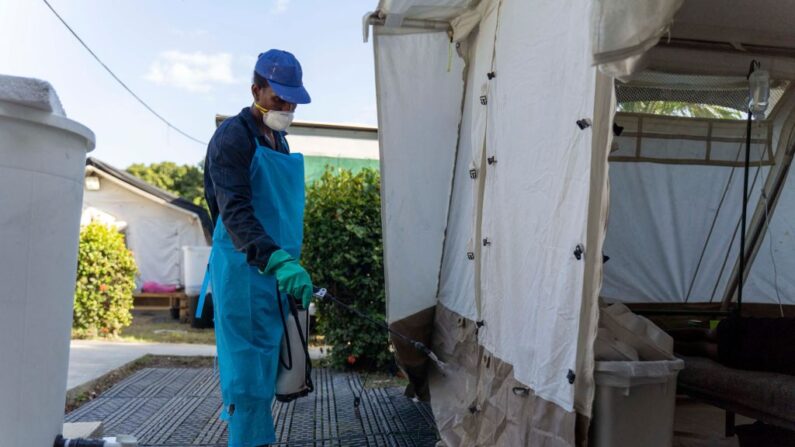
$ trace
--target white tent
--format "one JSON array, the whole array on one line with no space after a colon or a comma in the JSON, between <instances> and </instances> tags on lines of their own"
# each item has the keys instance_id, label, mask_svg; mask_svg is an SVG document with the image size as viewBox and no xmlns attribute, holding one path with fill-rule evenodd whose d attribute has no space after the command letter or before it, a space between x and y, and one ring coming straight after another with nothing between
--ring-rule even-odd
<instances>
[{"instance_id":1,"label":"white tent","mask_svg":"<svg viewBox=\"0 0 795 447\"><path fill-rule=\"evenodd\" d=\"M86 183L84 187L82 225L95 221L115 226L124 232L128 248L133 252L139 271L139 283L151 281L166 285L181 285L182 246L207 246L212 232L209 214L202 208L146 183L127 173L96 159L88 157L86 167Z\"/></svg>"},{"instance_id":2,"label":"white tent","mask_svg":"<svg viewBox=\"0 0 795 447\"><path fill-rule=\"evenodd\" d=\"M745 123L731 120L700 120L614 112L621 84L639 99L685 91L699 102L722 98L730 104L754 57L781 83L794 77L795 2L691 0L571 0L551 2L508 0L382 0L365 21L373 26L379 118L388 321L394 328L430 342L452 369L446 378L429 368L420 356L396 340L399 360L409 374L416 394L430 398L442 437L447 445L573 445L586 439L593 399L593 346L598 316L597 298L634 302L720 301L731 294L737 278L736 228L742 175L736 149L744 142ZM784 290L786 303L795 303L793 279L776 277L776 270L795 267L791 220L795 182L786 178L792 149L793 102L786 92L767 119L754 124L752 171L756 179L749 204L749 270L746 292L751 301L774 303ZM691 75L718 76L694 86ZM613 119L625 132L613 140ZM776 264L762 254L771 245ZM612 257L603 270L602 252Z\"/></svg>"}]
</instances>

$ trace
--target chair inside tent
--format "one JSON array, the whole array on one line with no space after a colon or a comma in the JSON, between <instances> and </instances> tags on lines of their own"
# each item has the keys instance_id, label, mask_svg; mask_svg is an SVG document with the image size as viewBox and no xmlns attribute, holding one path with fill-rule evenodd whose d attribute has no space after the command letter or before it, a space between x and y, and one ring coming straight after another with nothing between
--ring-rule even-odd
<instances>
[{"instance_id":1,"label":"chair inside tent","mask_svg":"<svg viewBox=\"0 0 795 447\"><path fill-rule=\"evenodd\" d=\"M428 344L450 367L442 373L411 347L394 339L397 359L412 381L409 392L430 400L444 445L567 446L600 444L593 431L597 415L594 347L603 303L624 303L663 326L722 318L736 309L737 284L744 282L743 315L790 313L795 300L795 280L786 273L795 270L795 179L788 175L795 146L795 27L795 0L570 0L555 2L512 0L383 0L365 18L365 40L372 26L377 85L388 322L392 328ZM763 373L741 371L742 378L720 381L737 371L686 357L679 389L723 408L790 429L795 425L795 409L775 399ZM769 73L770 100L764 115L755 117L747 134L748 74L752 59ZM746 144L750 143L746 242L742 274L739 259ZM776 376L777 390L795 395L795 382ZM759 394L733 392L740 382ZM671 433L657 441L670 446ZM709 383L722 383L720 390L709 390Z\"/></svg>"}]
</instances>

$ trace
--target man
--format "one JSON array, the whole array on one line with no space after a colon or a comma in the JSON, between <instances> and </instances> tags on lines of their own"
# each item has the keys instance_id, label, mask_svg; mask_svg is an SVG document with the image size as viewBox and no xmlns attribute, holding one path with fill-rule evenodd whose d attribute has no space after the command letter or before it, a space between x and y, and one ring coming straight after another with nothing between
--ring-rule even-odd
<instances>
[{"instance_id":1,"label":"man","mask_svg":"<svg viewBox=\"0 0 795 447\"><path fill-rule=\"evenodd\" d=\"M690 328L672 329L668 331L675 340L674 351L682 355L707 357L726 366L737 369L771 372L790 375L795 375L795 344L791 342L795 337L795 318L759 318L731 315L719 323L715 329L711 330L704 328Z\"/></svg>"},{"instance_id":2,"label":"man","mask_svg":"<svg viewBox=\"0 0 795 447\"><path fill-rule=\"evenodd\" d=\"M229 447L253 447L273 443L275 439L271 408L274 396L281 340L283 333L279 302L289 295L301 300L306 309L312 296L312 285L309 275L298 263L303 235L304 179L302 154L291 154L285 136L297 104L308 104L311 98L303 86L301 65L290 52L271 50L260 55L256 64L251 89L254 103L220 125L209 143L205 163L205 194L215 226L209 272L213 289L216 337L224 411L221 418L228 421ZM285 300L281 307L288 308Z\"/></svg>"}]
</instances>

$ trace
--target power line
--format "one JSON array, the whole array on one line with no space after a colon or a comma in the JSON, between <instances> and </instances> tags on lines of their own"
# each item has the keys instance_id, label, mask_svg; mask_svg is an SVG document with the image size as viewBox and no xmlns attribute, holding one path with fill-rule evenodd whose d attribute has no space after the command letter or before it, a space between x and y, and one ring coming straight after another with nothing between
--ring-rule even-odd
<instances>
[{"instance_id":1,"label":"power line","mask_svg":"<svg viewBox=\"0 0 795 447\"><path fill-rule=\"evenodd\" d=\"M209 144L190 135L174 125L158 113L134 92L100 59L69 25L58 13L47 0L42 0L51 11L69 31L91 55L118 83L142 105L170 128L189 139L195 142L204 145Z\"/></svg>"}]
</instances>

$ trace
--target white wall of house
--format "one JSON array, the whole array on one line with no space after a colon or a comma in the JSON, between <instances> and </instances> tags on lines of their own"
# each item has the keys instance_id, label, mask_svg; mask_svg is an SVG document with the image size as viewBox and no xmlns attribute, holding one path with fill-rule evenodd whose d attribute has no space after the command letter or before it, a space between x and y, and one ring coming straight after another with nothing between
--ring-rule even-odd
<instances>
[{"instance_id":1,"label":"white wall of house","mask_svg":"<svg viewBox=\"0 0 795 447\"><path fill-rule=\"evenodd\" d=\"M365 126L350 126L303 122L296 122L288 130L288 140L292 152L299 152L306 156L318 156L340 158L363 159L379 160L379 148L377 128Z\"/></svg>"}]
</instances>

